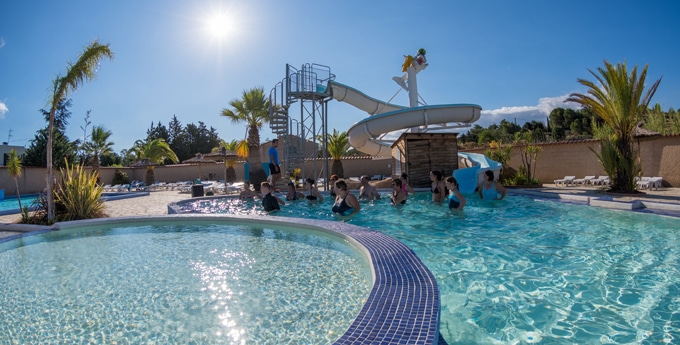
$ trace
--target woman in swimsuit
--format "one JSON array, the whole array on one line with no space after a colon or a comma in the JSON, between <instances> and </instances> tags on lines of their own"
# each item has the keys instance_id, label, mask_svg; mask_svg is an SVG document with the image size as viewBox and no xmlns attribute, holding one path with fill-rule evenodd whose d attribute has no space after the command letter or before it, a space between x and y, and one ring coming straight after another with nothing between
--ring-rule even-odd
<instances>
[{"instance_id":1,"label":"woman in swimsuit","mask_svg":"<svg viewBox=\"0 0 680 345\"><path fill-rule=\"evenodd\" d=\"M286 196L286 200L291 201L303 199L306 197L303 193L299 192L296 191L295 185L293 182L289 182L288 185L288 191Z\"/></svg>"},{"instance_id":2,"label":"woman in swimsuit","mask_svg":"<svg viewBox=\"0 0 680 345\"><path fill-rule=\"evenodd\" d=\"M255 197L258 196L256 192L251 189L251 185L249 181L244 181L243 185L243 189L238 197L242 200L251 200Z\"/></svg>"},{"instance_id":3,"label":"woman in swimsuit","mask_svg":"<svg viewBox=\"0 0 680 345\"><path fill-rule=\"evenodd\" d=\"M305 183L309 189L309 195L305 196L308 200L313 201L318 200L319 202L323 202L323 197L316 187L315 184L316 186L315 180L311 178L306 178Z\"/></svg>"},{"instance_id":4,"label":"woman in swimsuit","mask_svg":"<svg viewBox=\"0 0 680 345\"><path fill-rule=\"evenodd\" d=\"M481 199L486 200L503 200L506 195L507 191L502 185L494 181L494 172L488 169L485 173L487 180L481 183L481 184L478 188L478 192ZM501 194L500 199L498 196L499 192Z\"/></svg>"},{"instance_id":5,"label":"woman in swimsuit","mask_svg":"<svg viewBox=\"0 0 680 345\"><path fill-rule=\"evenodd\" d=\"M430 172L431 187L432 197L432 202L436 202L440 203L443 202L446 196L445 183L442 178L442 171L434 170Z\"/></svg>"},{"instance_id":6,"label":"woman in swimsuit","mask_svg":"<svg viewBox=\"0 0 680 345\"><path fill-rule=\"evenodd\" d=\"M402 181L399 179L395 179L397 180L393 180L392 184L393 192L392 190L391 203L394 205L402 205L406 204L406 194L404 190L402 188Z\"/></svg>"},{"instance_id":7,"label":"woman in swimsuit","mask_svg":"<svg viewBox=\"0 0 680 345\"><path fill-rule=\"evenodd\" d=\"M352 215L358 213L360 210L360 204L357 198L353 194L348 191L348 187L345 181L340 180L335 183L336 197L335 202L332 208L332 212L336 214L343 215Z\"/></svg>"},{"instance_id":8,"label":"woman in swimsuit","mask_svg":"<svg viewBox=\"0 0 680 345\"><path fill-rule=\"evenodd\" d=\"M449 209L453 209L462 210L466 203L466 198L460 193L459 189L459 185L456 179L452 176L446 178L446 185L449 190L448 203Z\"/></svg>"},{"instance_id":9,"label":"woman in swimsuit","mask_svg":"<svg viewBox=\"0 0 680 345\"><path fill-rule=\"evenodd\" d=\"M402 173L400 177L400 179L402 183L402 189L405 193L405 194L407 197L409 193L415 194L415 190L408 184L407 180L408 176L406 173Z\"/></svg>"}]
</instances>

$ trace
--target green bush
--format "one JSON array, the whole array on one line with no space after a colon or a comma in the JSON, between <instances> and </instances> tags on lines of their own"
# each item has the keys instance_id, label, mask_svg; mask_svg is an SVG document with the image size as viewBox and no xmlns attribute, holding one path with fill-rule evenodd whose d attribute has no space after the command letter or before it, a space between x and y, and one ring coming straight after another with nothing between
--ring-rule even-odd
<instances>
[{"instance_id":1,"label":"green bush","mask_svg":"<svg viewBox=\"0 0 680 345\"><path fill-rule=\"evenodd\" d=\"M113 179L112 183L113 185L120 184L120 185L125 184L129 184L130 182L128 175L124 172L120 170L116 169Z\"/></svg>"},{"instance_id":2,"label":"green bush","mask_svg":"<svg viewBox=\"0 0 680 345\"><path fill-rule=\"evenodd\" d=\"M63 205L63 212L55 213L57 220L64 221L97 218L105 216L103 212L104 205L101 199L103 188L97 184L98 177L98 173L94 172L89 175L81 164L73 169L67 164L65 169L61 169L61 173L63 177L62 183L58 185L55 191L55 203ZM56 207L54 211L59 211L60 207Z\"/></svg>"}]
</instances>

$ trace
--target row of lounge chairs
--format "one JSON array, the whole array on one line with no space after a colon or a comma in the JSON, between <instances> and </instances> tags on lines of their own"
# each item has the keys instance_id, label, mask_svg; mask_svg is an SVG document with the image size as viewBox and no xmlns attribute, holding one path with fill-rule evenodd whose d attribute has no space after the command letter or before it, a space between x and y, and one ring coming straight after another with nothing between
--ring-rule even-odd
<instances>
[{"instance_id":1,"label":"row of lounge chairs","mask_svg":"<svg viewBox=\"0 0 680 345\"><path fill-rule=\"evenodd\" d=\"M593 186L597 185L601 185L605 186L610 184L609 176L603 175L597 177L593 175L577 179L576 176L566 176L562 179L553 180L556 186L562 186L567 187L580 185L585 186L589 185Z\"/></svg>"},{"instance_id":2,"label":"row of lounge chairs","mask_svg":"<svg viewBox=\"0 0 680 345\"><path fill-rule=\"evenodd\" d=\"M554 180L555 186L561 186L565 187L582 185L583 186L587 186L589 185L594 186L598 185L603 186L608 186L610 183L609 177L602 175L596 178L593 174L593 176L587 176L578 179L574 176L566 176L562 179ZM663 177L636 177L635 179L638 189L657 189L662 186Z\"/></svg>"}]
</instances>

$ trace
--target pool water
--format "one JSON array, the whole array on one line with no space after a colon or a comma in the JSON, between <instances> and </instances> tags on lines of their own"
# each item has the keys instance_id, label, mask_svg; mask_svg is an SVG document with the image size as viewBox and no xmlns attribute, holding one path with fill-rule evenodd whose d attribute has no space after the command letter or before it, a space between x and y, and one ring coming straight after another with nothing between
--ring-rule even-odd
<instances>
[{"instance_id":1,"label":"pool water","mask_svg":"<svg viewBox=\"0 0 680 345\"><path fill-rule=\"evenodd\" d=\"M616 211L587 206L532 199L528 197L511 195L503 201L485 202L470 196L464 211L453 211L429 201L430 193L418 193L403 206L392 206L386 193L380 201L362 203L361 212L349 220L336 218L330 211L332 202L329 197L322 204L303 201L290 202L274 215L322 219L336 219L371 228L397 238L414 250L437 278L442 302L440 332L449 344L587 344L678 343L680 338L680 219L649 214ZM222 198L211 200L197 200L181 205L185 212L265 214L257 202L243 202L237 199Z\"/></svg>"},{"instance_id":2,"label":"pool water","mask_svg":"<svg viewBox=\"0 0 680 345\"><path fill-rule=\"evenodd\" d=\"M358 250L337 238L317 232L279 228L243 226L200 222L185 224L131 225L90 228L86 230L63 230L29 237L0 244L0 344L54 343L134 344L329 344L342 335L361 309L370 291L372 279L367 260Z\"/></svg>"},{"instance_id":3,"label":"pool water","mask_svg":"<svg viewBox=\"0 0 680 345\"><path fill-rule=\"evenodd\" d=\"M2 200L0 200L0 212L12 210L19 209L18 199L15 197L6 197ZM30 207L35 201L38 197L37 193L31 195L21 196L21 200L22 206L26 207Z\"/></svg>"}]
</instances>

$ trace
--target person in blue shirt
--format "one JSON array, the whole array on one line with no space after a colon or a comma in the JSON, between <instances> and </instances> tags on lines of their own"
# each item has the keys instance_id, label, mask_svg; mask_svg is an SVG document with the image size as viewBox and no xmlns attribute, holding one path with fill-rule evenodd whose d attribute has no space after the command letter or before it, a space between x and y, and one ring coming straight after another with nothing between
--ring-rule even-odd
<instances>
[{"instance_id":1,"label":"person in blue shirt","mask_svg":"<svg viewBox=\"0 0 680 345\"><path fill-rule=\"evenodd\" d=\"M269 166L271 178L271 183L274 189L277 193L279 191L275 189L281 173L280 168L278 156L278 150L277 150L279 143L279 139L272 139L272 147L270 147L268 152L269 160Z\"/></svg>"},{"instance_id":2,"label":"person in blue shirt","mask_svg":"<svg viewBox=\"0 0 680 345\"><path fill-rule=\"evenodd\" d=\"M453 176L449 176L446 180L446 186L449 191L449 195L447 196L448 200L448 205L449 209L453 209L462 210L466 203L466 198L460 193L459 189L459 185L457 181Z\"/></svg>"},{"instance_id":3,"label":"person in blue shirt","mask_svg":"<svg viewBox=\"0 0 680 345\"><path fill-rule=\"evenodd\" d=\"M497 182L495 180L493 171L489 170L485 171L485 173L487 180L481 183L478 188L478 192L481 199L486 200L503 200L507 193L507 191L504 186ZM502 196L498 197L499 193Z\"/></svg>"}]
</instances>

